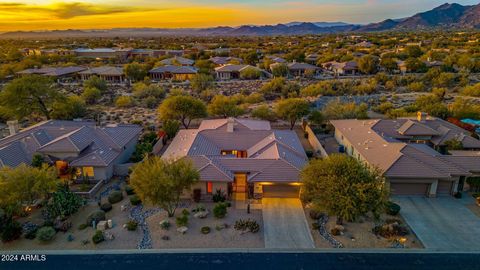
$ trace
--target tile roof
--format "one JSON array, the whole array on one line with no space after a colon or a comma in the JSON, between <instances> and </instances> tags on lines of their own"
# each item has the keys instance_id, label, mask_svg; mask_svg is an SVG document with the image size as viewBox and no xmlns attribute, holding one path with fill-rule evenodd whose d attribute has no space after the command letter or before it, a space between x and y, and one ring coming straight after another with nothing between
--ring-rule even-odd
<instances>
[{"instance_id":1,"label":"tile roof","mask_svg":"<svg viewBox=\"0 0 480 270\"><path fill-rule=\"evenodd\" d=\"M176 63L180 63L178 64L190 66L194 64L195 61L190 59L178 56L176 56L171 58L165 59L160 61L160 63L167 65L173 65Z\"/></svg>"},{"instance_id":2,"label":"tile roof","mask_svg":"<svg viewBox=\"0 0 480 270\"><path fill-rule=\"evenodd\" d=\"M87 74L98 75L102 75L109 76L107 75L114 76L120 76L124 75L123 69L122 67L108 66L100 66L102 67L97 67L89 68L83 71L79 72L79 74Z\"/></svg>"},{"instance_id":3,"label":"tile roof","mask_svg":"<svg viewBox=\"0 0 480 270\"><path fill-rule=\"evenodd\" d=\"M148 72L151 73L164 73L183 74L195 74L198 72L197 71L194 67L186 66L164 65L166 66L161 66L153 69Z\"/></svg>"},{"instance_id":4,"label":"tile roof","mask_svg":"<svg viewBox=\"0 0 480 270\"><path fill-rule=\"evenodd\" d=\"M186 157L191 158L201 175L201 179L205 181L233 181L235 172L249 172L249 181L284 181L289 182L298 181L300 171L307 162L306 154L295 132L290 130L271 130L270 122L246 119L216 119L212 120L204 120L197 130L181 130L164 153L162 158L169 159L176 159ZM238 150L247 151L247 158L239 158L229 155L221 155L221 150ZM233 131L229 132L227 128L230 120L234 127Z\"/></svg>"},{"instance_id":5,"label":"tile roof","mask_svg":"<svg viewBox=\"0 0 480 270\"><path fill-rule=\"evenodd\" d=\"M123 152L123 148L133 139L137 137L141 131L141 127L134 125L120 125L101 127L97 127L94 122L78 121L69 121L49 120L27 128L12 136L0 140L0 161L2 165L14 167L21 163L30 164L33 154L38 153L42 153L54 156L58 154L71 156L67 157L61 157L69 161L72 166L108 166L117 157Z\"/></svg>"}]
</instances>

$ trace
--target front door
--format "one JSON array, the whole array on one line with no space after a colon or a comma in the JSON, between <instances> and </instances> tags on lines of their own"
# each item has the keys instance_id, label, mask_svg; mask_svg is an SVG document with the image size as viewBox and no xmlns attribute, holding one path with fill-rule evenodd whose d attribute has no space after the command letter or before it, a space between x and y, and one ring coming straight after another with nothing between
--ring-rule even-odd
<instances>
[{"instance_id":1,"label":"front door","mask_svg":"<svg viewBox=\"0 0 480 270\"><path fill-rule=\"evenodd\" d=\"M247 175L244 173L235 173L235 180L234 191L238 193L245 193L247 190Z\"/></svg>"}]
</instances>

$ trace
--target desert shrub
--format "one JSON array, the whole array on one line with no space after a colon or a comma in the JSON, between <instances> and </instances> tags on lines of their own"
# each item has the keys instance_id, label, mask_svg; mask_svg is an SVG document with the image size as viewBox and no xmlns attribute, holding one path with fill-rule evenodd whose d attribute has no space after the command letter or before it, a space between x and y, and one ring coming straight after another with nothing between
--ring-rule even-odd
<instances>
[{"instance_id":1,"label":"desert shrub","mask_svg":"<svg viewBox=\"0 0 480 270\"><path fill-rule=\"evenodd\" d=\"M29 223L28 226L25 223L23 226L23 230L24 236L25 238L30 240L35 239L37 231L38 231L39 227L37 224Z\"/></svg>"},{"instance_id":2,"label":"desert shrub","mask_svg":"<svg viewBox=\"0 0 480 270\"><path fill-rule=\"evenodd\" d=\"M310 209L309 214L310 218L313 220L317 220L321 218L324 214L324 213L318 210L312 209Z\"/></svg>"},{"instance_id":3,"label":"desert shrub","mask_svg":"<svg viewBox=\"0 0 480 270\"><path fill-rule=\"evenodd\" d=\"M332 228L330 232L333 236L339 236L341 233L340 229L336 228Z\"/></svg>"},{"instance_id":4,"label":"desert shrub","mask_svg":"<svg viewBox=\"0 0 480 270\"><path fill-rule=\"evenodd\" d=\"M112 205L110 203L106 202L104 203L103 203L99 206L101 207L99 208L105 212L110 212L108 211L112 210Z\"/></svg>"},{"instance_id":5,"label":"desert shrub","mask_svg":"<svg viewBox=\"0 0 480 270\"><path fill-rule=\"evenodd\" d=\"M183 215L176 218L176 224L178 227L187 226L188 224L188 217L187 215Z\"/></svg>"},{"instance_id":6,"label":"desert shrub","mask_svg":"<svg viewBox=\"0 0 480 270\"><path fill-rule=\"evenodd\" d=\"M43 227L39 229L38 230L36 236L37 239L42 242L48 242L52 240L56 233L55 229L53 227L47 226L48 227Z\"/></svg>"},{"instance_id":7,"label":"desert shrub","mask_svg":"<svg viewBox=\"0 0 480 270\"><path fill-rule=\"evenodd\" d=\"M221 189L217 189L215 193L212 198L213 202L217 203L218 202L224 202L226 199L225 191L224 193Z\"/></svg>"},{"instance_id":8,"label":"desert shrub","mask_svg":"<svg viewBox=\"0 0 480 270\"><path fill-rule=\"evenodd\" d=\"M160 228L163 230L167 230L169 229L171 225L169 221L167 220L165 220L160 223Z\"/></svg>"},{"instance_id":9,"label":"desert shrub","mask_svg":"<svg viewBox=\"0 0 480 270\"><path fill-rule=\"evenodd\" d=\"M105 240L103 232L99 230L98 229L92 237L92 241L95 245L96 244L103 242Z\"/></svg>"},{"instance_id":10,"label":"desert shrub","mask_svg":"<svg viewBox=\"0 0 480 270\"><path fill-rule=\"evenodd\" d=\"M396 215L400 212L401 208L399 205L393 202L389 201L386 205L386 212L387 214L395 216Z\"/></svg>"},{"instance_id":11,"label":"desert shrub","mask_svg":"<svg viewBox=\"0 0 480 270\"><path fill-rule=\"evenodd\" d=\"M205 226L201 228L201 233L204 234L209 234L211 230L210 227L206 226Z\"/></svg>"},{"instance_id":12,"label":"desert shrub","mask_svg":"<svg viewBox=\"0 0 480 270\"><path fill-rule=\"evenodd\" d=\"M7 242L12 241L19 238L21 236L22 232L22 228L19 222L15 221L11 217L7 217L3 223L2 225L3 225L1 229L1 238L2 242Z\"/></svg>"},{"instance_id":13,"label":"desert shrub","mask_svg":"<svg viewBox=\"0 0 480 270\"><path fill-rule=\"evenodd\" d=\"M119 202L123 199L123 195L121 191L114 191L110 193L108 197L108 201L112 204L118 203Z\"/></svg>"},{"instance_id":14,"label":"desert shrub","mask_svg":"<svg viewBox=\"0 0 480 270\"><path fill-rule=\"evenodd\" d=\"M398 222L394 222L392 223L388 223L380 225L375 226L372 230L372 231L375 235L379 235L385 238L404 236L408 234L408 230L405 225L399 224Z\"/></svg>"},{"instance_id":15,"label":"desert shrub","mask_svg":"<svg viewBox=\"0 0 480 270\"><path fill-rule=\"evenodd\" d=\"M87 217L86 224L91 227L94 220L97 225L98 223L98 222L106 219L106 216L104 211L102 210L98 210L91 212Z\"/></svg>"},{"instance_id":16,"label":"desert shrub","mask_svg":"<svg viewBox=\"0 0 480 270\"><path fill-rule=\"evenodd\" d=\"M254 233L258 232L260 230L260 226L259 225L255 220L249 219L246 220L240 219L235 222L234 229L237 230L244 231L248 231Z\"/></svg>"},{"instance_id":17,"label":"desert shrub","mask_svg":"<svg viewBox=\"0 0 480 270\"><path fill-rule=\"evenodd\" d=\"M54 219L59 216L69 216L77 212L84 203L84 199L79 196L71 191L67 185L60 185L57 190L57 191L53 193L52 197L47 205L47 211L50 218Z\"/></svg>"},{"instance_id":18,"label":"desert shrub","mask_svg":"<svg viewBox=\"0 0 480 270\"><path fill-rule=\"evenodd\" d=\"M469 186L470 186L470 190L474 192L479 192L480 190L480 177L468 177L466 181Z\"/></svg>"},{"instance_id":19,"label":"desert shrub","mask_svg":"<svg viewBox=\"0 0 480 270\"><path fill-rule=\"evenodd\" d=\"M206 210L205 206L203 204L199 204L193 208L192 211L193 213L202 212Z\"/></svg>"},{"instance_id":20,"label":"desert shrub","mask_svg":"<svg viewBox=\"0 0 480 270\"><path fill-rule=\"evenodd\" d=\"M127 195L131 195L135 194L134 190L131 186L127 185L124 187L124 189Z\"/></svg>"},{"instance_id":21,"label":"desert shrub","mask_svg":"<svg viewBox=\"0 0 480 270\"><path fill-rule=\"evenodd\" d=\"M227 212L227 204L223 203L217 203L214 208L213 211L214 216L217 218L224 218L226 216Z\"/></svg>"},{"instance_id":22,"label":"desert shrub","mask_svg":"<svg viewBox=\"0 0 480 270\"><path fill-rule=\"evenodd\" d=\"M133 220L129 220L126 225L127 225L126 228L127 226L127 230L131 231L135 231L137 228L138 224L137 222Z\"/></svg>"},{"instance_id":23,"label":"desert shrub","mask_svg":"<svg viewBox=\"0 0 480 270\"><path fill-rule=\"evenodd\" d=\"M190 213L187 209L183 209L182 211L182 215L187 216L191 215L190 214Z\"/></svg>"},{"instance_id":24,"label":"desert shrub","mask_svg":"<svg viewBox=\"0 0 480 270\"><path fill-rule=\"evenodd\" d=\"M78 230L83 230L87 228L89 226L86 224L81 224L78 226Z\"/></svg>"},{"instance_id":25,"label":"desert shrub","mask_svg":"<svg viewBox=\"0 0 480 270\"><path fill-rule=\"evenodd\" d=\"M129 196L130 203L133 205L139 205L141 202L141 200L138 195L134 194L136 195L133 195Z\"/></svg>"}]
</instances>

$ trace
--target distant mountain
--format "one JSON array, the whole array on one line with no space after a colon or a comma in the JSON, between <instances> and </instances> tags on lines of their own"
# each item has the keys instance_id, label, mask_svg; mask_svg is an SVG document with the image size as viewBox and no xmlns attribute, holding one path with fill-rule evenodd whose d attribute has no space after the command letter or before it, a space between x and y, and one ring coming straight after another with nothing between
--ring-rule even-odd
<instances>
[{"instance_id":1,"label":"distant mountain","mask_svg":"<svg viewBox=\"0 0 480 270\"><path fill-rule=\"evenodd\" d=\"M222 26L210 28L183 28L175 29L153 28L118 28L102 30L66 30L44 31L35 31L27 32L23 31L0 33L0 38L36 38L40 39L47 38L84 37L151 37L171 35L194 36L256 36L279 35L294 35L317 34L348 32L367 32L384 31L407 30L440 28L445 29L463 29L480 28L480 4L469 6L464 6L456 3L450 4L446 3L429 11L418 13L410 17L399 19L388 19L381 22L373 23L365 25L357 25L340 22L291 22L286 24L268 25L245 25L237 27Z\"/></svg>"}]
</instances>

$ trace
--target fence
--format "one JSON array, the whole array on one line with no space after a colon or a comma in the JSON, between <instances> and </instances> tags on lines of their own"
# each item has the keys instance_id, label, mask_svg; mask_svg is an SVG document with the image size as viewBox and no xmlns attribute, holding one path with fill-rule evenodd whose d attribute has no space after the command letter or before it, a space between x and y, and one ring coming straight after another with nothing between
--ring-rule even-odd
<instances>
[{"instance_id":1,"label":"fence","mask_svg":"<svg viewBox=\"0 0 480 270\"><path fill-rule=\"evenodd\" d=\"M324 148L318 139L316 135L308 124L305 127L305 131L308 135L308 140L310 144L317 154L318 154L323 158L327 157L328 155Z\"/></svg>"}]
</instances>

